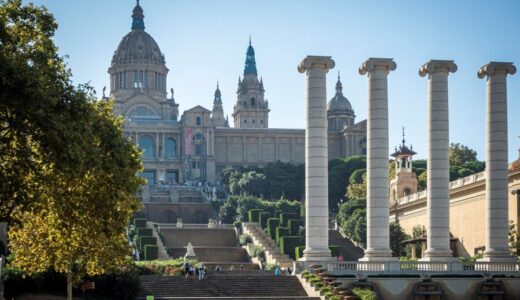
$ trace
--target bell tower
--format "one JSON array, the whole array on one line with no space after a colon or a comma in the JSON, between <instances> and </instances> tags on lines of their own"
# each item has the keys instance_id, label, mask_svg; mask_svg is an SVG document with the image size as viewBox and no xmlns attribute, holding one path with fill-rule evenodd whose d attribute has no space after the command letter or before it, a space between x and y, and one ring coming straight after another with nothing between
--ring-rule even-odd
<instances>
[{"instance_id":1,"label":"bell tower","mask_svg":"<svg viewBox=\"0 0 520 300\"><path fill-rule=\"evenodd\" d=\"M255 56L255 52L251 44L251 38L247 50L243 78L242 80L239 76L237 94L237 101L234 107L233 116L235 128L268 128L268 115L270 110L264 96L265 91L262 79L258 79Z\"/></svg>"},{"instance_id":2,"label":"bell tower","mask_svg":"<svg viewBox=\"0 0 520 300\"><path fill-rule=\"evenodd\" d=\"M412 170L412 157L417 153L413 151L413 147L408 148L405 143L405 132L403 127L402 137L403 135L402 144L395 148L395 152L390 155L395 158L395 177L390 182L390 206L397 204L397 199L417 192L418 182L415 174Z\"/></svg>"}]
</instances>

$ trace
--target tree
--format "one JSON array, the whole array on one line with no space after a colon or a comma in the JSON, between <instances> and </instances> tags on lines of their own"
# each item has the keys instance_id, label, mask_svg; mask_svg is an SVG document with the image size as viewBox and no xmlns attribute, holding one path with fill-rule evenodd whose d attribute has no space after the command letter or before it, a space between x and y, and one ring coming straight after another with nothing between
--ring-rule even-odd
<instances>
[{"instance_id":1,"label":"tree","mask_svg":"<svg viewBox=\"0 0 520 300\"><path fill-rule=\"evenodd\" d=\"M459 143L451 143L449 149L449 157L450 165L459 166L466 162L475 161L477 156L477 152L471 149L466 146Z\"/></svg>"},{"instance_id":2,"label":"tree","mask_svg":"<svg viewBox=\"0 0 520 300\"><path fill-rule=\"evenodd\" d=\"M349 184L349 179L352 173L357 170L362 169L366 169L366 156L352 156L345 159L334 159L329 162L328 170L329 198L329 209L333 211L337 211L340 200L345 196L345 192Z\"/></svg>"},{"instance_id":3,"label":"tree","mask_svg":"<svg viewBox=\"0 0 520 300\"><path fill-rule=\"evenodd\" d=\"M350 184L347 187L346 198L350 200L355 199L365 199L367 192L367 178L366 169L360 169L353 172L349 180ZM361 181L359 178L361 175Z\"/></svg>"},{"instance_id":4,"label":"tree","mask_svg":"<svg viewBox=\"0 0 520 300\"><path fill-rule=\"evenodd\" d=\"M238 186L242 194L245 194L257 196L261 196L265 190L266 180L266 176L262 174L255 171L251 171L243 174L238 182Z\"/></svg>"},{"instance_id":5,"label":"tree","mask_svg":"<svg viewBox=\"0 0 520 300\"><path fill-rule=\"evenodd\" d=\"M111 102L95 102L92 89L86 86L74 87L71 83L71 74L58 54L52 38L57 27L53 17L46 10L30 4L23 6L20 0L0 1L0 162L0 220L9 222L10 249L15 259L9 262L30 274L51 269L68 274L68 299L72 298L72 282L84 275L95 275L121 266L128 261L129 249L126 239L126 227L133 212L141 205L135 195L142 181L136 174L141 170L140 155L136 148L122 134L122 121L113 117Z\"/></svg>"},{"instance_id":6,"label":"tree","mask_svg":"<svg viewBox=\"0 0 520 300\"><path fill-rule=\"evenodd\" d=\"M392 251L392 256L397 257L406 256L406 252L405 248L402 243L404 241L410 239L410 236L406 234L400 224L395 222L391 222L389 227L390 233L389 238L390 236L390 247Z\"/></svg>"}]
</instances>

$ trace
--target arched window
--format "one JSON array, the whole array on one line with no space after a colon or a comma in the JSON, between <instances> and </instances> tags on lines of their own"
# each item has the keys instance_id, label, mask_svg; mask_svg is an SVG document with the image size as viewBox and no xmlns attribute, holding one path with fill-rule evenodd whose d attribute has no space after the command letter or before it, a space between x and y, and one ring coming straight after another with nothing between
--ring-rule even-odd
<instances>
[{"instance_id":1,"label":"arched window","mask_svg":"<svg viewBox=\"0 0 520 300\"><path fill-rule=\"evenodd\" d=\"M144 151L143 156L145 158L153 158L155 157L154 152L154 141L152 137L151 136L145 135L146 136L142 136L139 141L139 145L140 149Z\"/></svg>"},{"instance_id":2,"label":"arched window","mask_svg":"<svg viewBox=\"0 0 520 300\"><path fill-rule=\"evenodd\" d=\"M196 119L196 125L199 126L200 126L202 122L201 121L201 117L197 116Z\"/></svg>"},{"instance_id":3,"label":"arched window","mask_svg":"<svg viewBox=\"0 0 520 300\"><path fill-rule=\"evenodd\" d=\"M167 140L166 138L166 143L165 147L166 153L166 158L171 159L176 157L176 153L177 149L176 140L172 138L168 138Z\"/></svg>"},{"instance_id":4,"label":"arched window","mask_svg":"<svg viewBox=\"0 0 520 300\"><path fill-rule=\"evenodd\" d=\"M251 106L255 106L256 105L256 101L254 97L252 97L251 100Z\"/></svg>"}]
</instances>

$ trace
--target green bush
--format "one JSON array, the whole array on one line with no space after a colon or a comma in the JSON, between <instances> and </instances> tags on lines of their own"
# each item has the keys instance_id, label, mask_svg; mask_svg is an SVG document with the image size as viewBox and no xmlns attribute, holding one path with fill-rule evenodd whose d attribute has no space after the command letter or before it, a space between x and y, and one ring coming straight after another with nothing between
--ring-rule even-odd
<instances>
[{"instance_id":1,"label":"green bush","mask_svg":"<svg viewBox=\"0 0 520 300\"><path fill-rule=\"evenodd\" d=\"M145 245L144 250L144 260L151 261L149 260L154 260L158 259L158 247L155 245Z\"/></svg>"},{"instance_id":2,"label":"green bush","mask_svg":"<svg viewBox=\"0 0 520 300\"><path fill-rule=\"evenodd\" d=\"M295 247L304 245L304 238L300 236L284 236L280 238L280 252L283 254L287 254L290 258L294 260L295 258Z\"/></svg>"},{"instance_id":3,"label":"green bush","mask_svg":"<svg viewBox=\"0 0 520 300\"><path fill-rule=\"evenodd\" d=\"M295 247L295 260L298 260L303 257L303 252L305 248L305 246L299 246Z\"/></svg>"},{"instance_id":4,"label":"green bush","mask_svg":"<svg viewBox=\"0 0 520 300\"><path fill-rule=\"evenodd\" d=\"M290 235L294 236L298 236L300 232L300 227L304 227L305 225L305 224L304 220L298 219L289 219L287 228L288 227L290 231Z\"/></svg>"},{"instance_id":5,"label":"green bush","mask_svg":"<svg viewBox=\"0 0 520 300\"><path fill-rule=\"evenodd\" d=\"M247 234L241 234L239 237L239 241L240 245L246 245L253 242L251 236Z\"/></svg>"},{"instance_id":6,"label":"green bush","mask_svg":"<svg viewBox=\"0 0 520 300\"><path fill-rule=\"evenodd\" d=\"M369 289L359 288L358 289L357 287L352 289L352 293L362 300L377 300L375 292Z\"/></svg>"},{"instance_id":7,"label":"green bush","mask_svg":"<svg viewBox=\"0 0 520 300\"><path fill-rule=\"evenodd\" d=\"M242 222L238 220L233 222L234 227L238 230L241 230L242 226Z\"/></svg>"},{"instance_id":8,"label":"green bush","mask_svg":"<svg viewBox=\"0 0 520 300\"><path fill-rule=\"evenodd\" d=\"M333 257L337 257L339 255L340 247L336 245L330 245L329 248L331 252L331 256Z\"/></svg>"},{"instance_id":9,"label":"green bush","mask_svg":"<svg viewBox=\"0 0 520 300\"><path fill-rule=\"evenodd\" d=\"M269 218L267 221L267 232L270 237L272 240L276 240L276 229L279 225L279 223L280 223L278 218Z\"/></svg>"},{"instance_id":10,"label":"green bush","mask_svg":"<svg viewBox=\"0 0 520 300\"><path fill-rule=\"evenodd\" d=\"M262 259L265 255L264 253L264 249L260 246L252 244L250 244L248 245L249 253L252 257L262 257Z\"/></svg>"},{"instance_id":11,"label":"green bush","mask_svg":"<svg viewBox=\"0 0 520 300\"><path fill-rule=\"evenodd\" d=\"M276 230L276 237L275 241L278 246L280 246L280 238L284 236L289 236L289 229L285 227L277 227Z\"/></svg>"},{"instance_id":12,"label":"green bush","mask_svg":"<svg viewBox=\"0 0 520 300\"><path fill-rule=\"evenodd\" d=\"M275 210L274 216L275 214L275 218L279 219L280 218L280 214L284 212L281 210Z\"/></svg>"},{"instance_id":13,"label":"green bush","mask_svg":"<svg viewBox=\"0 0 520 300\"><path fill-rule=\"evenodd\" d=\"M138 241L137 246L140 252L143 252L146 245L156 245L157 241L158 240L154 237L144 236L140 236L137 241Z\"/></svg>"},{"instance_id":14,"label":"green bush","mask_svg":"<svg viewBox=\"0 0 520 300\"><path fill-rule=\"evenodd\" d=\"M259 221L259 215L262 211L263 213L263 209L250 209L248 212L248 221L251 222L255 222L255 223Z\"/></svg>"},{"instance_id":15,"label":"green bush","mask_svg":"<svg viewBox=\"0 0 520 300\"><path fill-rule=\"evenodd\" d=\"M153 236L152 231L152 229L150 228L137 228L137 235L140 236Z\"/></svg>"},{"instance_id":16,"label":"green bush","mask_svg":"<svg viewBox=\"0 0 520 300\"><path fill-rule=\"evenodd\" d=\"M288 221L291 219L297 219L298 217L296 213L281 213L280 216L280 225L284 227L287 227L288 225Z\"/></svg>"},{"instance_id":17,"label":"green bush","mask_svg":"<svg viewBox=\"0 0 520 300\"><path fill-rule=\"evenodd\" d=\"M136 229L141 228L146 228L146 222L147 220L143 218L137 218L135 219L134 220L134 225Z\"/></svg>"},{"instance_id":18,"label":"green bush","mask_svg":"<svg viewBox=\"0 0 520 300\"><path fill-rule=\"evenodd\" d=\"M263 230L264 229L267 227L267 220L272 217L271 213L267 212L261 212L259 215L259 224Z\"/></svg>"}]
</instances>

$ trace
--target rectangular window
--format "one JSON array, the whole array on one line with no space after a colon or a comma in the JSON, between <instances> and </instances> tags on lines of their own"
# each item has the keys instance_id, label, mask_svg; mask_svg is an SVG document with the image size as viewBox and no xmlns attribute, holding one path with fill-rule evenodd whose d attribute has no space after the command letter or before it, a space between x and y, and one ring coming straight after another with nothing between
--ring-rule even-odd
<instances>
[{"instance_id":1,"label":"rectangular window","mask_svg":"<svg viewBox=\"0 0 520 300\"><path fill-rule=\"evenodd\" d=\"M138 83L138 87L143 87L143 83L142 85L144 78L143 79L144 75L142 69L141 71L139 71Z\"/></svg>"},{"instance_id":2,"label":"rectangular window","mask_svg":"<svg viewBox=\"0 0 520 300\"><path fill-rule=\"evenodd\" d=\"M141 177L147 181L146 185L155 185L155 177L156 173L155 170L144 170L140 175Z\"/></svg>"},{"instance_id":3,"label":"rectangular window","mask_svg":"<svg viewBox=\"0 0 520 300\"><path fill-rule=\"evenodd\" d=\"M168 170L166 174L166 180L168 184L173 184L177 182L177 173L179 173L175 170Z\"/></svg>"},{"instance_id":4,"label":"rectangular window","mask_svg":"<svg viewBox=\"0 0 520 300\"><path fill-rule=\"evenodd\" d=\"M143 87L147 88L148 86L148 71L144 71L143 86Z\"/></svg>"},{"instance_id":5,"label":"rectangular window","mask_svg":"<svg viewBox=\"0 0 520 300\"><path fill-rule=\"evenodd\" d=\"M134 81L133 79L134 84L134 88L138 88L139 87L138 80L138 72L136 69L134 72L134 79L133 77Z\"/></svg>"},{"instance_id":6,"label":"rectangular window","mask_svg":"<svg viewBox=\"0 0 520 300\"><path fill-rule=\"evenodd\" d=\"M119 87L120 89L124 87L124 83L123 72L119 72Z\"/></svg>"},{"instance_id":7,"label":"rectangular window","mask_svg":"<svg viewBox=\"0 0 520 300\"><path fill-rule=\"evenodd\" d=\"M195 156L202 156L202 144L196 144L195 147Z\"/></svg>"},{"instance_id":8,"label":"rectangular window","mask_svg":"<svg viewBox=\"0 0 520 300\"><path fill-rule=\"evenodd\" d=\"M192 169L197 169L197 163L198 162L194 161L192 163Z\"/></svg>"}]
</instances>

